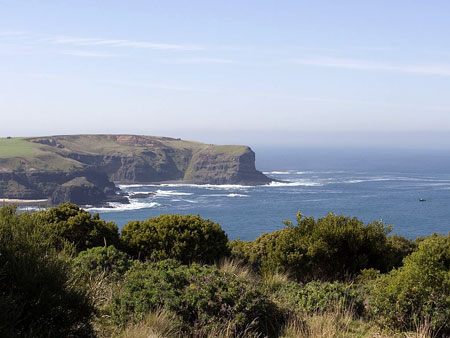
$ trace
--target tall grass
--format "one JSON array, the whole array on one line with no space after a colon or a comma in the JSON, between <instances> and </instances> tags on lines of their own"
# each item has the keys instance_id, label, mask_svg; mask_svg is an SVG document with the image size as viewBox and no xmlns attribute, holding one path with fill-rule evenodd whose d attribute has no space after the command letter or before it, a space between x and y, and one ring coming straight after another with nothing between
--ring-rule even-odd
<instances>
[{"instance_id":1,"label":"tall grass","mask_svg":"<svg viewBox=\"0 0 450 338\"><path fill-rule=\"evenodd\" d=\"M144 320L138 323L130 323L118 337L123 338L168 338L185 337L181 327L174 316L163 309L157 309L156 311L150 312Z\"/></svg>"},{"instance_id":2,"label":"tall grass","mask_svg":"<svg viewBox=\"0 0 450 338\"><path fill-rule=\"evenodd\" d=\"M217 263L217 267L224 272L230 274L234 275L246 280L250 280L254 281L260 278L252 271L252 268L238 260L232 259L227 257L222 259Z\"/></svg>"}]
</instances>

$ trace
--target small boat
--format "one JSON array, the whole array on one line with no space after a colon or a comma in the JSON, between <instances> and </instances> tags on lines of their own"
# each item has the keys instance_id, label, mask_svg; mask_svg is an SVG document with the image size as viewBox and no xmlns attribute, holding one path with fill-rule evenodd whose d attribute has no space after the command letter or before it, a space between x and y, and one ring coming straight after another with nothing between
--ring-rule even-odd
<instances>
[{"instance_id":1,"label":"small boat","mask_svg":"<svg viewBox=\"0 0 450 338\"><path fill-rule=\"evenodd\" d=\"M419 201L422 202L426 201L426 199L424 198L419 198Z\"/></svg>"}]
</instances>

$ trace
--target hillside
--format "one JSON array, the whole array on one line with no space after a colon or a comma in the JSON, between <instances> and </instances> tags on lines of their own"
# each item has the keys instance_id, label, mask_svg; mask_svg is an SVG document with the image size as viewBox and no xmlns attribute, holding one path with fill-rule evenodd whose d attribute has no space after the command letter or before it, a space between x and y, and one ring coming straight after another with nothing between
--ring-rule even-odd
<instances>
[{"instance_id":1,"label":"hillside","mask_svg":"<svg viewBox=\"0 0 450 338\"><path fill-rule=\"evenodd\" d=\"M116 199L114 182L127 183L154 183L168 181L177 181L198 184L235 184L256 185L269 183L271 180L255 169L255 153L248 146L220 146L164 137L128 135L72 135L26 138L8 138L0 139L0 198L31 199L49 198L53 204L69 201L79 204L97 204L108 199Z\"/></svg>"}]
</instances>

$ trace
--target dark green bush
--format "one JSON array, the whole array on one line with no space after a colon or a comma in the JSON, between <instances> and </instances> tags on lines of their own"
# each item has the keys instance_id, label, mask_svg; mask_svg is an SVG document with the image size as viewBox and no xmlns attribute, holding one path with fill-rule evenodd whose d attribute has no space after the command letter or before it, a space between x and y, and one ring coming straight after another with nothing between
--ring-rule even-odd
<instances>
[{"instance_id":1,"label":"dark green bush","mask_svg":"<svg viewBox=\"0 0 450 338\"><path fill-rule=\"evenodd\" d=\"M252 243L248 242L235 241L231 245L233 255L244 260L257 267L263 272L268 273L280 272L287 273L301 281L308 281L317 279L328 280L335 280L344 279L357 275L362 269L373 268L384 272L389 271L398 260L393 258L393 252L402 257L411 251L407 248L403 248L398 244L399 240L389 241L387 235L391 228L378 221L364 225L359 219L335 215L331 213L317 221L312 217L304 217L299 213L297 217L297 226L287 221L284 229L268 234L263 234ZM394 242L394 246L389 243Z\"/></svg>"},{"instance_id":2,"label":"dark green bush","mask_svg":"<svg viewBox=\"0 0 450 338\"><path fill-rule=\"evenodd\" d=\"M375 318L381 319L382 322L392 327L402 329L415 329L416 326L429 320L433 330L438 334L443 336L450 335L450 234L446 236L440 235L432 235L421 241L417 251L404 259L404 266L378 278L371 290L370 299L370 309Z\"/></svg>"},{"instance_id":3,"label":"dark green bush","mask_svg":"<svg viewBox=\"0 0 450 338\"><path fill-rule=\"evenodd\" d=\"M120 251L113 246L109 246L107 247L96 247L80 252L74 260L74 270L76 275L81 277L90 278L94 276L99 276L110 277L113 279L120 279L125 272L130 268L132 262L126 253Z\"/></svg>"},{"instance_id":4,"label":"dark green bush","mask_svg":"<svg viewBox=\"0 0 450 338\"><path fill-rule=\"evenodd\" d=\"M387 250L385 253L386 266L391 267L400 267L404 258L409 255L413 252L417 250L417 242L410 239L407 239L401 236L395 234L391 236L387 236Z\"/></svg>"},{"instance_id":5,"label":"dark green bush","mask_svg":"<svg viewBox=\"0 0 450 338\"><path fill-rule=\"evenodd\" d=\"M117 247L119 244L118 226L112 222L106 222L100 219L98 214L93 215L74 204L66 203L52 209L36 212L33 216L41 222L47 225L48 238L56 248L61 248L64 241L68 241L74 245L79 252L93 247L108 245L113 245Z\"/></svg>"},{"instance_id":6,"label":"dark green bush","mask_svg":"<svg viewBox=\"0 0 450 338\"><path fill-rule=\"evenodd\" d=\"M234 275L223 272L214 267L202 266L194 263L190 266L182 265L174 260L166 260L154 263L137 263L127 272L123 292L115 298L112 308L112 317L119 326L129 320L139 321L144 318L147 313L161 307L176 314L178 318L182 318L185 330L191 334L197 335L219 328L226 327L230 336L247 331L254 331L271 336L275 334L282 322L280 315L276 307L249 281L244 280Z\"/></svg>"},{"instance_id":7,"label":"dark green bush","mask_svg":"<svg viewBox=\"0 0 450 338\"><path fill-rule=\"evenodd\" d=\"M229 250L227 245L228 239L225 233L218 224L194 215L173 215L161 215L155 218L150 218L144 221L134 221L129 223L124 226L121 232L121 238L124 245L134 257L138 257L142 259L152 258L157 259L162 259L173 258L185 263L196 262L211 263L221 257L229 255Z\"/></svg>"},{"instance_id":8,"label":"dark green bush","mask_svg":"<svg viewBox=\"0 0 450 338\"><path fill-rule=\"evenodd\" d=\"M90 321L93 309L83 291L76 288L71 279L71 261L69 257L64 256L64 252L56 252L54 248L48 246L47 233L42 224L29 214L16 214L14 208L4 206L0 211L0 337L88 337L92 335Z\"/></svg>"}]
</instances>

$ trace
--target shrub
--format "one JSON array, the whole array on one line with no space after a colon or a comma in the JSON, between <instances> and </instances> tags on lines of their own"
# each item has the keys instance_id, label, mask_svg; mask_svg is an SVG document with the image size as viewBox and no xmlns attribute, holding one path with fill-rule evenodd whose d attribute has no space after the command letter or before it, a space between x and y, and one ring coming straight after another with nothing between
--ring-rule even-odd
<instances>
[{"instance_id":1,"label":"shrub","mask_svg":"<svg viewBox=\"0 0 450 338\"><path fill-rule=\"evenodd\" d=\"M138 257L142 259L151 258L160 259L173 258L179 260L184 263L197 262L211 263L223 256L227 256L230 253L227 245L228 239L225 233L218 224L194 215L161 215L155 218L150 218L144 221L134 221L129 223L124 226L121 232L121 238L125 246L134 257Z\"/></svg>"},{"instance_id":2,"label":"shrub","mask_svg":"<svg viewBox=\"0 0 450 338\"><path fill-rule=\"evenodd\" d=\"M52 209L36 212L33 216L47 226L47 231L49 239L56 248L61 248L63 241L68 241L74 245L79 252L93 247L108 245L118 246L119 242L118 226L112 222L106 222L100 219L98 214L93 215L74 204L66 203Z\"/></svg>"},{"instance_id":3,"label":"shrub","mask_svg":"<svg viewBox=\"0 0 450 338\"><path fill-rule=\"evenodd\" d=\"M358 288L353 284L338 282L325 282L313 281L306 284L298 290L295 298L298 310L306 312L310 314L326 312L336 308L347 309L352 309L355 314L360 315L364 312L364 300Z\"/></svg>"},{"instance_id":4,"label":"shrub","mask_svg":"<svg viewBox=\"0 0 450 338\"><path fill-rule=\"evenodd\" d=\"M344 310L360 317L364 311L364 298L362 290L354 284L341 282L327 282L313 281L303 285L292 281L285 281L275 289L271 291L272 299L287 313L294 316L314 315L329 312Z\"/></svg>"},{"instance_id":5,"label":"shrub","mask_svg":"<svg viewBox=\"0 0 450 338\"><path fill-rule=\"evenodd\" d=\"M118 279L131 267L131 261L126 253L120 251L113 246L107 247L96 247L80 252L74 261L74 267L75 273L79 276L90 277L96 275L101 275L105 277L111 277L114 279Z\"/></svg>"},{"instance_id":6,"label":"shrub","mask_svg":"<svg viewBox=\"0 0 450 338\"><path fill-rule=\"evenodd\" d=\"M8 207L2 207L0 213L0 337L70 337L81 336L88 337L92 335L90 321L93 310L85 294L76 288L72 282L70 260L64 256L64 252L56 252L54 248L48 246L46 231L38 221L29 214L16 214L14 208Z\"/></svg>"},{"instance_id":7,"label":"shrub","mask_svg":"<svg viewBox=\"0 0 450 338\"><path fill-rule=\"evenodd\" d=\"M148 313L159 308L163 308L181 318L185 330L196 336L201 336L211 331L216 331L221 328L226 327L230 336L247 331L255 331L265 335L272 335L278 330L281 320L277 309L253 284L234 275L225 273L215 267L201 266L195 263L190 266L182 265L178 262L173 260L165 260L154 263L137 263L128 271L122 293L114 300L112 308L112 316L117 324L123 324L128 320L139 321L145 318Z\"/></svg>"},{"instance_id":8,"label":"shrub","mask_svg":"<svg viewBox=\"0 0 450 338\"><path fill-rule=\"evenodd\" d=\"M421 241L417 251L404 259L404 266L378 278L371 291L370 300L370 309L373 315L380 318L383 323L395 328L406 329L415 329L417 324L429 321L432 329L437 333L444 336L450 334L450 234L446 236L440 235L433 235Z\"/></svg>"},{"instance_id":9,"label":"shrub","mask_svg":"<svg viewBox=\"0 0 450 338\"><path fill-rule=\"evenodd\" d=\"M357 275L362 269L374 268L384 272L391 269L395 261L387 252L394 252L386 236L392 228L378 221L364 225L359 219L335 215L331 213L317 221L312 217L304 217L298 212L296 226L289 221L285 222L286 227L270 234L263 234L252 243L248 242L236 241L231 244L233 255L242 258L265 273L283 272L305 282L317 279L330 280L344 279ZM402 250L396 250L397 255Z\"/></svg>"},{"instance_id":10,"label":"shrub","mask_svg":"<svg viewBox=\"0 0 450 338\"><path fill-rule=\"evenodd\" d=\"M385 253L386 267L400 267L404 258L412 253L417 250L417 242L410 239L407 239L401 236L395 234L391 236L387 236L387 250Z\"/></svg>"}]
</instances>

